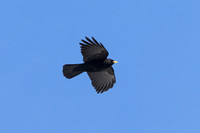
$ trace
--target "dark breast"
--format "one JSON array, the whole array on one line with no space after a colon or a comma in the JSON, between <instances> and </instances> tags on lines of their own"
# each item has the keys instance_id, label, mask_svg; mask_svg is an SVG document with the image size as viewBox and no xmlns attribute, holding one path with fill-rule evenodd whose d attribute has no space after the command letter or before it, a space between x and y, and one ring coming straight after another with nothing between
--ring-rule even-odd
<instances>
[{"instance_id":1,"label":"dark breast","mask_svg":"<svg viewBox=\"0 0 200 133\"><path fill-rule=\"evenodd\" d=\"M86 62L85 63L85 70L88 72L95 72L100 71L107 68L111 66L111 65L106 64L105 65L104 60L92 60L94 61Z\"/></svg>"}]
</instances>

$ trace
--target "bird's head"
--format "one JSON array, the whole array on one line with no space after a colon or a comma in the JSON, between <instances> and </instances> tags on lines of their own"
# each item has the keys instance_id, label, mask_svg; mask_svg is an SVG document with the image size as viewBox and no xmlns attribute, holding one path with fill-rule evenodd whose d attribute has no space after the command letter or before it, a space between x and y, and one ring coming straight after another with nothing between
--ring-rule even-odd
<instances>
[{"instance_id":1,"label":"bird's head","mask_svg":"<svg viewBox=\"0 0 200 133\"><path fill-rule=\"evenodd\" d=\"M119 63L118 62L111 59L106 59L104 62L105 64L112 65L115 63Z\"/></svg>"}]
</instances>

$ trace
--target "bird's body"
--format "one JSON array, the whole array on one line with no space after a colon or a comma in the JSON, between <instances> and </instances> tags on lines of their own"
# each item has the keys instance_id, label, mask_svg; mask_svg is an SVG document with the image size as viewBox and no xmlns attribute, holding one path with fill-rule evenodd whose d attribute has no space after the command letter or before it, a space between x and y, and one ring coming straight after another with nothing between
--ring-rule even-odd
<instances>
[{"instance_id":1,"label":"bird's body","mask_svg":"<svg viewBox=\"0 0 200 133\"><path fill-rule=\"evenodd\" d=\"M105 60L97 60L89 61L84 63L85 65L85 70L88 72L92 72L101 71L107 68L112 66L113 64L111 59L107 59Z\"/></svg>"},{"instance_id":2,"label":"bird's body","mask_svg":"<svg viewBox=\"0 0 200 133\"><path fill-rule=\"evenodd\" d=\"M118 62L111 59L107 59L108 53L104 46L100 43L100 45L92 36L93 41L86 37L86 40L88 41L82 40L83 43L80 43L81 47L81 52L83 56L84 63L80 64L67 64L63 66L63 75L67 78L72 78L78 75L83 72L87 72L89 76L92 81L92 84L95 88L97 92L97 93L107 91L108 89L113 87L113 85L116 81L113 68L112 67L113 64Z\"/></svg>"}]
</instances>

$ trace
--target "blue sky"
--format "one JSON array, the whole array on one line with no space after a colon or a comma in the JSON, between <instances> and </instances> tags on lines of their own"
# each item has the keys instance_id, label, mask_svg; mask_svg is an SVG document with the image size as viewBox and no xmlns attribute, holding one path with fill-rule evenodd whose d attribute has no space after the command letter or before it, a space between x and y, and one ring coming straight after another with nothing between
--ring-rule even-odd
<instances>
[{"instance_id":1,"label":"blue sky","mask_svg":"<svg viewBox=\"0 0 200 133\"><path fill-rule=\"evenodd\" d=\"M0 64L1 68L0 73L0 132L3 133L190 133L200 133L200 127L200 22L200 1L196 0L155 0L151 1L147 0L136 1L130 0L117 0L113 1L99 0L36 0L32 1L22 0L8 0L0 2ZM100 95L96 93L87 74L84 73L70 80L65 78L62 74L62 66L65 64L81 63L82 59L79 43L86 36L90 37L93 36L99 41L103 43L109 52L109 57L120 62L114 66L117 82L112 89Z\"/></svg>"}]
</instances>

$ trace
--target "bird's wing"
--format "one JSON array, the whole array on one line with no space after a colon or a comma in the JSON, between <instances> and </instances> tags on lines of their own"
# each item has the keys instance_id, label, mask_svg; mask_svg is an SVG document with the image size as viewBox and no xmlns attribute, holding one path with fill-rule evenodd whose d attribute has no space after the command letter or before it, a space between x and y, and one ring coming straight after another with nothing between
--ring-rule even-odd
<instances>
[{"instance_id":1,"label":"bird's wing","mask_svg":"<svg viewBox=\"0 0 200 133\"><path fill-rule=\"evenodd\" d=\"M83 56L83 61L85 62L90 61L95 59L96 60L103 60L107 58L108 54L108 52L102 44L97 42L92 36L92 40L91 40L87 37L85 37L87 41L83 40L81 41L84 43L80 43L81 47L81 52Z\"/></svg>"},{"instance_id":2,"label":"bird's wing","mask_svg":"<svg viewBox=\"0 0 200 133\"><path fill-rule=\"evenodd\" d=\"M93 87L96 89L97 93L103 93L103 92L108 90L108 89L113 87L113 86L116 81L115 75L114 73L114 69L111 67L108 68L98 72L88 72L88 74L92 82Z\"/></svg>"}]
</instances>

